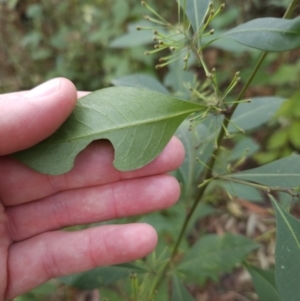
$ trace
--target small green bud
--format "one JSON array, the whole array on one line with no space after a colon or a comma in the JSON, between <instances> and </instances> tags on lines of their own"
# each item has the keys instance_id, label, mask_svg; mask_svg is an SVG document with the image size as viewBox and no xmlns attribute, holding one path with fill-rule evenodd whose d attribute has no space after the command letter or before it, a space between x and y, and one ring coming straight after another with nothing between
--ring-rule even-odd
<instances>
[{"instance_id":1,"label":"small green bud","mask_svg":"<svg viewBox=\"0 0 300 301\"><path fill-rule=\"evenodd\" d=\"M153 30L153 34L158 35L158 31L157 30Z\"/></svg>"},{"instance_id":2,"label":"small green bud","mask_svg":"<svg viewBox=\"0 0 300 301\"><path fill-rule=\"evenodd\" d=\"M213 29L209 31L209 34L212 35L214 34L214 29Z\"/></svg>"},{"instance_id":3,"label":"small green bud","mask_svg":"<svg viewBox=\"0 0 300 301\"><path fill-rule=\"evenodd\" d=\"M150 20L150 17L146 15L147 16L143 16L145 20Z\"/></svg>"},{"instance_id":4,"label":"small green bud","mask_svg":"<svg viewBox=\"0 0 300 301\"><path fill-rule=\"evenodd\" d=\"M138 30L138 31L142 29L141 26L136 26L136 30Z\"/></svg>"},{"instance_id":5,"label":"small green bud","mask_svg":"<svg viewBox=\"0 0 300 301\"><path fill-rule=\"evenodd\" d=\"M149 51L145 51L144 54L145 55L149 55L151 53Z\"/></svg>"},{"instance_id":6,"label":"small green bud","mask_svg":"<svg viewBox=\"0 0 300 301\"><path fill-rule=\"evenodd\" d=\"M220 10L224 10L225 8L225 3L222 3L220 7Z\"/></svg>"},{"instance_id":7,"label":"small green bud","mask_svg":"<svg viewBox=\"0 0 300 301\"><path fill-rule=\"evenodd\" d=\"M171 46L170 49L171 51L175 51L177 49L173 46Z\"/></svg>"},{"instance_id":8,"label":"small green bud","mask_svg":"<svg viewBox=\"0 0 300 301\"><path fill-rule=\"evenodd\" d=\"M235 74L236 78L237 77L241 74L240 73L238 70Z\"/></svg>"},{"instance_id":9,"label":"small green bud","mask_svg":"<svg viewBox=\"0 0 300 301\"><path fill-rule=\"evenodd\" d=\"M142 6L146 6L146 2L145 1L141 1L141 4Z\"/></svg>"}]
</instances>

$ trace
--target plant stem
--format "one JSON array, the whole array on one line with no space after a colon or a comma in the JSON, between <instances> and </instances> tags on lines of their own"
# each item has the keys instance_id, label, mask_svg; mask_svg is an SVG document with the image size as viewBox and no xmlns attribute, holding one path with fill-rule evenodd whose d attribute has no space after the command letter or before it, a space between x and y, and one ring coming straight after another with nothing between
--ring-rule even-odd
<instances>
[{"instance_id":1,"label":"plant stem","mask_svg":"<svg viewBox=\"0 0 300 301\"><path fill-rule=\"evenodd\" d=\"M164 278L169 266L174 260L177 254L179 247L191 218L202 198L210 181L207 181L213 176L212 171L216 161L217 156L219 153L221 143L226 134L226 130L235 111L240 102L243 98L246 92L253 80L265 59L268 53L269 52L263 52L258 61L251 74L240 92L237 97L235 102L230 109L224 119L217 138L217 143L216 147L213 152L211 157L207 164L208 167L200 177L200 183L202 180L204 184L200 187L196 196L194 202L185 219L179 235L172 251L170 260L166 263L159 277L157 277L153 284L151 292L153 294L163 278ZM298 0L292 0L288 8L283 17L286 19L291 17L293 12L298 4ZM208 72L206 65L198 51L192 48L195 52L200 60L206 72ZM212 81L213 86L216 84Z\"/></svg>"},{"instance_id":2,"label":"plant stem","mask_svg":"<svg viewBox=\"0 0 300 301\"><path fill-rule=\"evenodd\" d=\"M289 5L286 12L285 13L283 17L284 19L288 19L291 18L292 14L296 7L299 3L299 0L293 0Z\"/></svg>"},{"instance_id":3,"label":"plant stem","mask_svg":"<svg viewBox=\"0 0 300 301\"><path fill-rule=\"evenodd\" d=\"M269 187L264 185L251 182L229 177L223 176L216 176L215 179L218 179L229 182L232 182L245 185L248 186L259 189L265 192L281 192L289 194L292 197L296 197L297 195L295 192L294 194L292 189L285 188Z\"/></svg>"}]
</instances>

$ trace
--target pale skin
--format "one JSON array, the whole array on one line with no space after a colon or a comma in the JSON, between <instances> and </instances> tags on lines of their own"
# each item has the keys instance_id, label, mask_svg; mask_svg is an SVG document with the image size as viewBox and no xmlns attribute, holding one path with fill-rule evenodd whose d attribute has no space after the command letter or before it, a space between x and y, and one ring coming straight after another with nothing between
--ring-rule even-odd
<instances>
[{"instance_id":1,"label":"pale skin","mask_svg":"<svg viewBox=\"0 0 300 301\"><path fill-rule=\"evenodd\" d=\"M145 256L155 248L157 241L157 234L150 225L139 223L132 224L99 226L85 230L69 232L62 231L62 227L105 221L122 217L137 215L163 209L173 205L179 197L180 190L177 180L166 173L179 167L184 157L184 148L176 137L171 140L159 157L146 166L138 170L127 172L119 172L113 166L113 148L108 141L98 141L91 144L77 157L74 168L66 174L57 176L43 175L7 156L13 152L27 148L37 143L53 133L71 113L78 99L87 92L77 92L73 84L66 79L60 78L48 82L30 91L0 95L0 277L0 301L8 300L28 291L52 278L91 269L97 266L109 265L132 261Z\"/></svg>"}]
</instances>

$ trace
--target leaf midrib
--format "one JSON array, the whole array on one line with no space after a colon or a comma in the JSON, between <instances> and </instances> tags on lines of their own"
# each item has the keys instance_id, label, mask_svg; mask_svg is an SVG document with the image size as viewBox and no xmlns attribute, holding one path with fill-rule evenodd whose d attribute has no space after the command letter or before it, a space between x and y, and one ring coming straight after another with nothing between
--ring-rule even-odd
<instances>
[{"instance_id":1,"label":"leaf midrib","mask_svg":"<svg viewBox=\"0 0 300 301\"><path fill-rule=\"evenodd\" d=\"M254 27L256 28L247 29L233 30L229 32L224 34L223 36L229 36L233 34L240 33L244 33L256 31L263 31L275 33L279 33L283 35L286 35L291 34L296 35L300 33L300 29L299 31L283 31L267 28L258 28Z\"/></svg>"},{"instance_id":2,"label":"leaf midrib","mask_svg":"<svg viewBox=\"0 0 300 301\"><path fill-rule=\"evenodd\" d=\"M300 243L294 231L293 230L293 229L289 222L283 213L281 209L275 201L274 203L275 205L282 218L286 224L291 233L293 238L295 242L298 247L299 251L300 249Z\"/></svg>"},{"instance_id":3,"label":"leaf midrib","mask_svg":"<svg viewBox=\"0 0 300 301\"><path fill-rule=\"evenodd\" d=\"M133 127L138 126L159 122L164 120L171 119L184 115L190 114L199 110L201 110L201 108L198 109L191 109L184 112L181 112L177 114L168 115L167 117L165 116L159 118L155 118L147 119L141 121L135 122L128 124L128 123L123 126L119 126L105 130L104 131L86 135L82 136L74 137L65 140L69 142L84 139L90 138L96 136L100 134L106 134L111 132ZM55 143L48 143L51 144L60 144L61 142L59 141ZM77 122L79 122L78 119Z\"/></svg>"},{"instance_id":4,"label":"leaf midrib","mask_svg":"<svg viewBox=\"0 0 300 301\"><path fill-rule=\"evenodd\" d=\"M267 177L265 176L270 177L275 177L279 176L277 177L288 176L296 176L300 177L300 175L298 172L297 174L291 173L282 173L278 174L280 173L274 174L276 173L269 174L267 173L265 174L246 173L242 174L231 175L228 177L245 177L249 176L262 177L260 176Z\"/></svg>"}]
</instances>

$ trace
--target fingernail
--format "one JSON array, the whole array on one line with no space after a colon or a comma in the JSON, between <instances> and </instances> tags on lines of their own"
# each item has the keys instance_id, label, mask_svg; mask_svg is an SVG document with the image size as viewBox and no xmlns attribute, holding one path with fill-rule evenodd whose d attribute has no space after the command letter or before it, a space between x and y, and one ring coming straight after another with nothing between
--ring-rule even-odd
<instances>
[{"instance_id":1,"label":"fingernail","mask_svg":"<svg viewBox=\"0 0 300 301\"><path fill-rule=\"evenodd\" d=\"M60 79L56 78L48 81L36 87L29 91L24 94L25 97L37 97L46 96L53 93L54 92L59 88L60 84Z\"/></svg>"}]
</instances>

